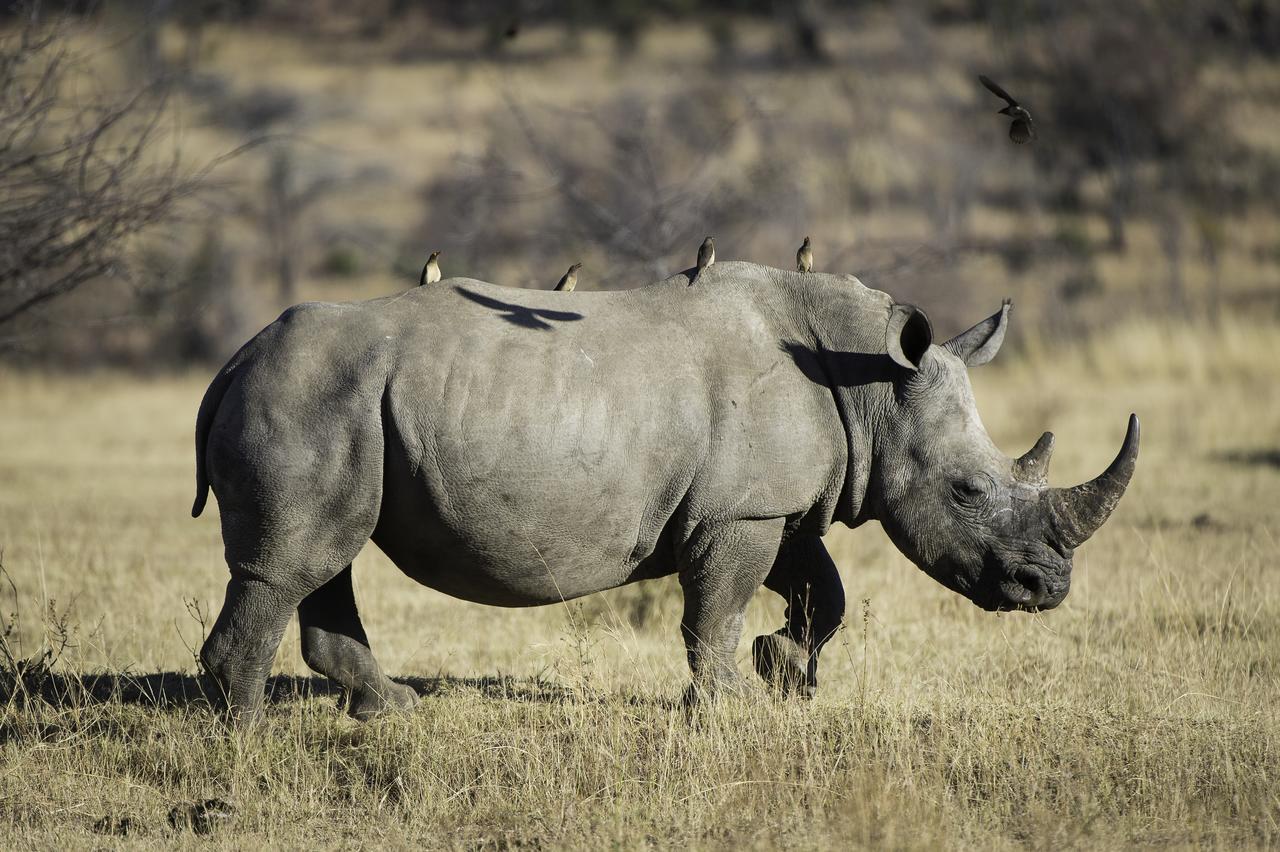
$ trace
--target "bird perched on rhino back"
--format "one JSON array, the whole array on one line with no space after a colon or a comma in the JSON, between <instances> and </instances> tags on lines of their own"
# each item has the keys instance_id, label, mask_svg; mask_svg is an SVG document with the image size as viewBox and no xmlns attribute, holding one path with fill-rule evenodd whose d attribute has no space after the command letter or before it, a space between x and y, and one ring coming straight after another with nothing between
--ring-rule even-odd
<instances>
[{"instance_id":1,"label":"bird perched on rhino back","mask_svg":"<svg viewBox=\"0 0 1280 852\"><path fill-rule=\"evenodd\" d=\"M441 271L438 263L438 259L442 252L440 251L434 251L430 255L424 267L420 276L420 286L435 283L441 280Z\"/></svg>"},{"instance_id":2,"label":"bird perched on rhino back","mask_svg":"<svg viewBox=\"0 0 1280 852\"><path fill-rule=\"evenodd\" d=\"M997 96L1006 101L1007 106L999 111L999 114L1010 116L1012 120L1009 131L1010 139L1018 144L1023 144L1037 138L1030 112L1013 98L1000 86L984 75L979 75L980 82L990 91Z\"/></svg>"},{"instance_id":3,"label":"bird perched on rhino back","mask_svg":"<svg viewBox=\"0 0 1280 852\"><path fill-rule=\"evenodd\" d=\"M580 262L576 262L568 268L555 287L555 291L571 292L575 289L577 282L577 274L583 264Z\"/></svg>"},{"instance_id":4,"label":"bird perched on rhino back","mask_svg":"<svg viewBox=\"0 0 1280 852\"><path fill-rule=\"evenodd\" d=\"M702 270L711 265L715 262L715 250L713 236L707 236L702 243L698 251L695 277L700 276Z\"/></svg>"},{"instance_id":5,"label":"bird perched on rhino back","mask_svg":"<svg viewBox=\"0 0 1280 852\"><path fill-rule=\"evenodd\" d=\"M805 236L804 240L797 252L796 259L796 267L798 272L805 273L812 272L813 266L813 255L809 236Z\"/></svg>"}]
</instances>

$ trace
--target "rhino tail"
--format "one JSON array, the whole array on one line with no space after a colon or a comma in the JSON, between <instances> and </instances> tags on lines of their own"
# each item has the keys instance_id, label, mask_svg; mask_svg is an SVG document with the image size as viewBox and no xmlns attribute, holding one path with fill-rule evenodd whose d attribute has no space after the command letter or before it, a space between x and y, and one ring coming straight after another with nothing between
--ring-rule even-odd
<instances>
[{"instance_id":1,"label":"rhino tail","mask_svg":"<svg viewBox=\"0 0 1280 852\"><path fill-rule=\"evenodd\" d=\"M220 404L234 377L235 361L220 370L206 391L198 410L195 433L196 453L196 494L191 513L193 518L200 516L206 505L209 489L209 483L206 466L206 452L209 434Z\"/></svg>"}]
</instances>

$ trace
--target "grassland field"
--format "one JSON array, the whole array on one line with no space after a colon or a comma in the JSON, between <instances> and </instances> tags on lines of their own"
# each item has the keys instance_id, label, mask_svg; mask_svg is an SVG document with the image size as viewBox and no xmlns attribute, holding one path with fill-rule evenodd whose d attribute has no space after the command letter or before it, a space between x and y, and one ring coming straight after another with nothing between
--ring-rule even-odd
<instances>
[{"instance_id":1,"label":"grassland field","mask_svg":"<svg viewBox=\"0 0 1280 852\"><path fill-rule=\"evenodd\" d=\"M690 724L677 703L688 676L679 635L679 589L673 581L653 581L561 606L511 611L457 602L407 580L371 545L356 562L357 595L375 652L389 672L417 687L424 699L414 714L360 725L343 714L339 697L301 663L296 622L283 640L264 723L244 735L229 735L199 697L194 654L226 580L215 510L192 520L194 412L209 376L199 373L143 379L111 372L73 376L0 371L0 548L17 600L2 586L8 646L30 657L71 628L40 698L11 689L0 704L0 848L388 846L472 849L609 848L979 848L1266 847L1280 842L1280 521L1280 397L1276 393L1280 330L1273 324L1227 320L1220 327L1129 323L1085 345L1025 352L972 372L980 410L997 445L1017 455L1047 427L1059 436L1052 481L1066 485L1096 474L1113 456L1131 409L1145 424L1137 477L1112 520L1077 554L1074 587L1063 607L1037 616L986 614L933 582L897 554L876 525L828 535L849 596L846 626L824 651L817 699L782 702L762 693L715 706ZM207 837L172 829L165 818L175 804L217 796L235 804L236 814ZM749 638L781 624L781 601L761 590L748 613L739 666L749 673ZM94 833L102 818L129 819L126 837Z\"/></svg>"},{"instance_id":2,"label":"grassland field","mask_svg":"<svg viewBox=\"0 0 1280 852\"><path fill-rule=\"evenodd\" d=\"M194 653L221 603L226 576L215 505L193 521L195 409L213 371L69 374L0 366L0 648L26 659L57 650L50 673L30 668L25 689L5 681L14 661L0 653L0 849L154 848L835 849L1266 848L1280 844L1280 335L1275 319L1277 211L1267 198L1223 220L1219 270L1210 270L1189 235L1178 251L1194 317L1220 286L1226 307L1220 324L1155 319L1171 266L1153 220L1134 219L1126 251L1108 252L1096 181L1083 186L1085 210L1075 213L992 205L978 189L1016 196L1037 174L990 126L969 121L975 62L999 63L1003 48L979 27L947 27L921 52L906 17L887 7L830 28L838 73L775 70L768 24L742 28L739 67L726 86L698 28L667 27L648 34L638 55L622 63L599 33L567 51L556 29L528 27L503 65L477 65L450 33L409 26L374 43L306 38L251 28L209 27L190 100L174 100L173 145L197 163L245 141L234 112L277 97L297 105L283 131L299 182L339 180L300 220L297 253L304 298L365 298L412 285L421 252L445 247L446 273L546 288L576 258L586 261L583 289L602 287L614 261L603 244L535 239L541 253L491 251L494 235L435 197L442 174L483 172L490 155L511 155L507 92L543 116L586 115L635 100L671 192L689 182L696 198L753 179L772 126L790 140L787 179L763 207L770 218L715 231L721 256L782 265L803 233L814 233L820 268L891 269L869 283L927 307L942 338L1010 294L1018 307L1009 352L972 374L980 412L998 447L1019 455L1047 428L1058 434L1051 482L1070 485L1097 474L1117 451L1130 410L1143 419L1138 473L1113 518L1077 554L1073 590L1061 608L1037 616L984 613L913 568L874 525L827 536L849 597L846 625L825 650L814 701L779 701L759 691L686 720L678 701L687 681L676 581L653 581L558 606L513 611L466 604L414 584L371 545L355 563L357 598L379 662L424 697L415 713L359 725L301 659L296 621L280 645L264 723L232 736L202 699ZM1021 272L987 252L893 273L899 251L937 238L921 199L975 199L961 235L977 242L1065 234L1081 245L1104 288L1070 309L1090 339L1065 345L1064 309L1056 254ZM259 204L267 156L231 159L218 179L251 203L202 209L192 232L217 219L243 334L287 304L273 285L260 217L230 211ZM1200 84L1225 102L1224 127L1266 153L1280 141L1280 65L1255 60L1209 68ZM120 292L87 287L67 300L95 325L68 320L38 333L145 353L150 319L123 322ZM720 147L710 165L666 139L685 99L698 106ZM538 234L548 214L540 191L486 215L503 236ZM232 802L236 812L207 836L168 824L170 809L213 796ZM738 663L750 682L749 638L781 625L781 600L761 590L748 611ZM325 255L332 246L358 249L358 270L325 278ZM658 264L682 269L704 234L703 223ZM512 164L539 191L549 177L520 149ZM170 246L181 270L200 241L190 234ZM127 70L96 36L86 41L116 74ZM559 140L586 158L600 138ZM435 208L451 227L423 234Z\"/></svg>"}]
</instances>

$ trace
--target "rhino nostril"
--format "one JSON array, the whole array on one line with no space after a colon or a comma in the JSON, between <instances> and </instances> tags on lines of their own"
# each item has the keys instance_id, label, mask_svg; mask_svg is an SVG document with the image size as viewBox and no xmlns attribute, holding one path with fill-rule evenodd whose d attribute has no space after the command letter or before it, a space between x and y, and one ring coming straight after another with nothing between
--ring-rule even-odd
<instances>
[{"instance_id":1,"label":"rhino nostril","mask_svg":"<svg viewBox=\"0 0 1280 852\"><path fill-rule=\"evenodd\" d=\"M1042 572L1030 567L1019 567L1014 574L1014 580L1026 591L1019 603L1024 606L1038 606L1048 598L1048 592L1046 580Z\"/></svg>"}]
</instances>

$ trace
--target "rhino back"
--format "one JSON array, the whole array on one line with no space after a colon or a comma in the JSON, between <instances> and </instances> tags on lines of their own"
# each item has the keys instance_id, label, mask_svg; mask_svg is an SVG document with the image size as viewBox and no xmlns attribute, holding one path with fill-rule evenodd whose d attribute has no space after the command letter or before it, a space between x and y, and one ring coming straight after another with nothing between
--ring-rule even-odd
<instances>
[{"instance_id":1,"label":"rhino back","mask_svg":"<svg viewBox=\"0 0 1280 852\"><path fill-rule=\"evenodd\" d=\"M386 494L375 540L404 570L428 585L468 599L511 605L559 600L674 571L674 554L663 537L721 517L792 515L809 509L843 463L837 418L816 386L799 375L789 355L778 344L778 330L756 301L750 279L727 278L722 288L688 287L681 276L627 292L565 294L514 290L457 278L377 305L395 312L401 325L388 382Z\"/></svg>"}]
</instances>

